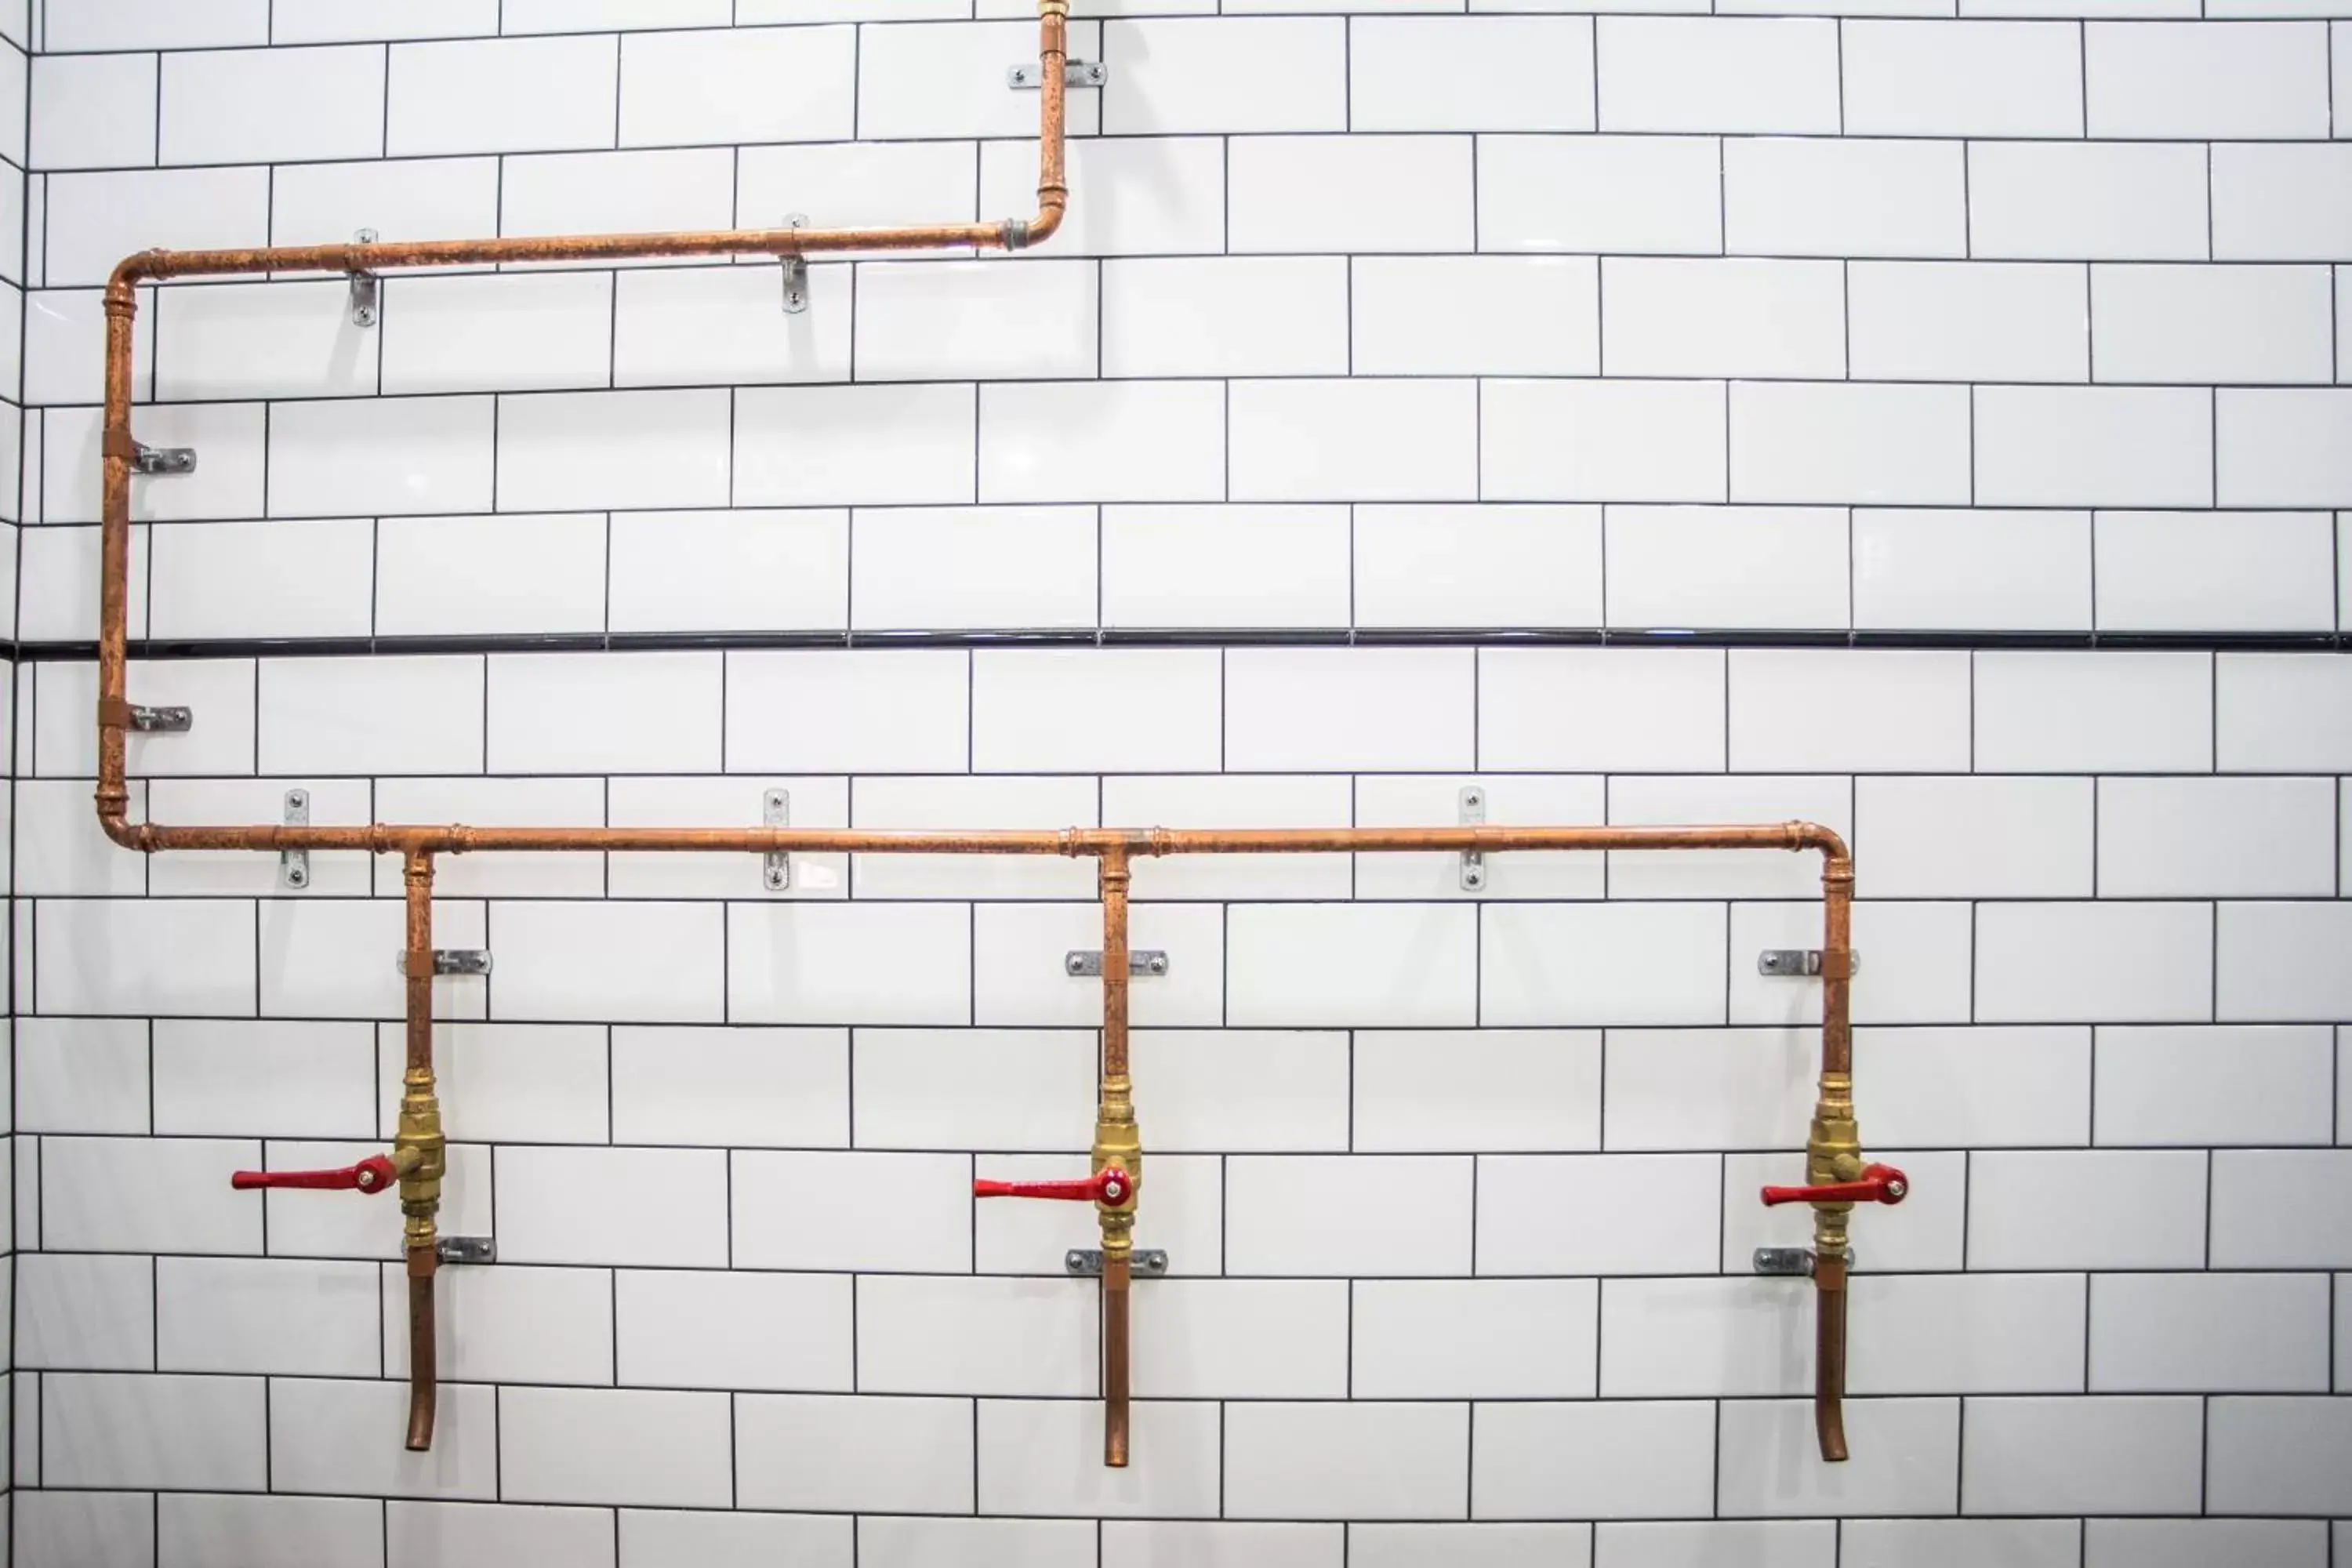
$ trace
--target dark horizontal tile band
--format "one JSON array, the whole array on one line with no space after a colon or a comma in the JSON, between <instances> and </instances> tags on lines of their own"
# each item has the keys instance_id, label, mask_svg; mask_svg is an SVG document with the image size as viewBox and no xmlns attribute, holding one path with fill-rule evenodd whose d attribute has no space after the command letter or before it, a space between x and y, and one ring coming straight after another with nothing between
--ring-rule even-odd
<instances>
[{"instance_id":1,"label":"dark horizontal tile band","mask_svg":"<svg viewBox=\"0 0 2352 1568\"><path fill-rule=\"evenodd\" d=\"M1461 628L1018 628L975 630L832 631L612 634L594 633L212 640L133 639L129 657L141 659L335 657L405 654L482 655L544 652L1025 647L1568 647L1999 650L2002 649L2343 652L2352 648L2352 633L2116 633L1962 631L1769 631L1731 629ZM94 640L0 641L0 657L26 661L90 660L97 656Z\"/></svg>"}]
</instances>

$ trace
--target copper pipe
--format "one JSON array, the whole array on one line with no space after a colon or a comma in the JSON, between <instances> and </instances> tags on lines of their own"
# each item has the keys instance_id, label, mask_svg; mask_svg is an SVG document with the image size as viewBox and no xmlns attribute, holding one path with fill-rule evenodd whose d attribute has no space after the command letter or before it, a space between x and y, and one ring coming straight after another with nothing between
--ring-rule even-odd
<instances>
[{"instance_id":1,"label":"copper pipe","mask_svg":"<svg viewBox=\"0 0 2352 1568\"><path fill-rule=\"evenodd\" d=\"M1123 1468L1129 1463L1129 1326L1133 1233L1143 1175L1142 1150L1132 1100L1129 1047L1129 898L1131 877L1129 847L1123 843L1105 847L1099 862L1099 888L1103 916L1102 973L1103 1018L1097 1122L1090 1163L1096 1172L1117 1165L1129 1176L1120 1202L1097 1204L1105 1257L1102 1281L1106 1467Z\"/></svg>"},{"instance_id":2,"label":"copper pipe","mask_svg":"<svg viewBox=\"0 0 2352 1568\"><path fill-rule=\"evenodd\" d=\"M1859 1172L1862 1163L1860 1137L1853 1098L1850 1005L1853 967L1851 917L1854 875L1852 860L1842 846L1825 856L1823 867L1822 1027L1817 1105L1808 1146L1808 1182L1847 1181ZM1825 1462L1843 1462L1849 1457L1842 1414L1845 1378L1848 1293L1846 1258L1852 1203L1814 1204L1814 1282L1816 1296L1815 1413L1819 1450Z\"/></svg>"},{"instance_id":3,"label":"copper pipe","mask_svg":"<svg viewBox=\"0 0 2352 1568\"><path fill-rule=\"evenodd\" d=\"M140 283L175 278L308 271L369 272L431 266L756 255L783 257L856 250L1019 249L1040 244L1059 230L1068 204L1065 163L1067 0L1039 0L1039 173L1036 213L1026 219L868 229L761 229L540 237L140 252L120 261L105 287L106 348L101 450L101 599L99 637L97 810L105 831L118 843L132 848L242 847L136 841L128 832L126 658L131 465L137 447L131 427L133 322Z\"/></svg>"},{"instance_id":4,"label":"copper pipe","mask_svg":"<svg viewBox=\"0 0 2352 1568\"><path fill-rule=\"evenodd\" d=\"M436 1420L437 1373L435 1276L437 1266L436 1222L446 1156L436 1089L433 1058L433 1007L432 860L428 854L412 853L405 858L406 938L404 965L405 986L405 1055L403 1100L395 1142L395 1159L404 1166L401 1187L410 1325L410 1411L405 1447L417 1452L430 1448Z\"/></svg>"}]
</instances>

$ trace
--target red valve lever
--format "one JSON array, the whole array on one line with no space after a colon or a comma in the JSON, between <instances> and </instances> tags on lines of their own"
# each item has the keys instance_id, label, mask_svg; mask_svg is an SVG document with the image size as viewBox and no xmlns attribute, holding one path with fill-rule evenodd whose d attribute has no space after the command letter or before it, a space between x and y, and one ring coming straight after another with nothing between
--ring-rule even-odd
<instances>
[{"instance_id":1,"label":"red valve lever","mask_svg":"<svg viewBox=\"0 0 2352 1568\"><path fill-rule=\"evenodd\" d=\"M1117 1167L1107 1167L1087 1179L1066 1181L1011 1182L975 1179L971 1187L974 1197L1023 1197L1098 1203L1115 1207L1125 1202L1132 1189L1127 1172Z\"/></svg>"},{"instance_id":2,"label":"red valve lever","mask_svg":"<svg viewBox=\"0 0 2352 1568\"><path fill-rule=\"evenodd\" d=\"M372 1194L390 1189L396 1182L398 1171L390 1158L374 1154L349 1167L292 1172L237 1171L232 1174L232 1187L241 1190L277 1188L352 1190Z\"/></svg>"},{"instance_id":3,"label":"red valve lever","mask_svg":"<svg viewBox=\"0 0 2352 1568\"><path fill-rule=\"evenodd\" d=\"M1879 1163L1866 1165L1857 1181L1815 1186L1764 1186L1761 1194L1763 1205L1769 1206L1791 1203L1873 1202L1891 1205L1902 1203L1908 1192L1907 1177L1900 1169Z\"/></svg>"}]
</instances>

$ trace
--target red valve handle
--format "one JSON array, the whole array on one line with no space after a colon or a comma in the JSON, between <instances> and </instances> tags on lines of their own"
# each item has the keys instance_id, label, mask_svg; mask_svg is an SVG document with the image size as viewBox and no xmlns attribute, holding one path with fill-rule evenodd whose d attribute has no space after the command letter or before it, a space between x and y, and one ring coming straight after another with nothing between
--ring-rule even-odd
<instances>
[{"instance_id":1,"label":"red valve handle","mask_svg":"<svg viewBox=\"0 0 2352 1568\"><path fill-rule=\"evenodd\" d=\"M232 1174L232 1187L240 1190L279 1188L333 1190L353 1190L372 1194L388 1190L396 1184L397 1171L391 1158L375 1154L347 1167L291 1172L238 1171Z\"/></svg>"},{"instance_id":2,"label":"red valve handle","mask_svg":"<svg viewBox=\"0 0 2352 1568\"><path fill-rule=\"evenodd\" d=\"M1093 1202L1114 1207L1123 1204L1132 1192L1131 1180L1124 1170L1112 1165L1084 1180L1026 1182L1011 1182L974 1179L971 1192L975 1197L1018 1197Z\"/></svg>"},{"instance_id":3,"label":"red valve handle","mask_svg":"<svg viewBox=\"0 0 2352 1568\"><path fill-rule=\"evenodd\" d=\"M1891 1205L1902 1203L1908 1192L1907 1175L1897 1168L1879 1163L1865 1166L1858 1181L1814 1186L1782 1187L1767 1185L1761 1189L1762 1203L1768 1206L1794 1203L1872 1202Z\"/></svg>"}]
</instances>

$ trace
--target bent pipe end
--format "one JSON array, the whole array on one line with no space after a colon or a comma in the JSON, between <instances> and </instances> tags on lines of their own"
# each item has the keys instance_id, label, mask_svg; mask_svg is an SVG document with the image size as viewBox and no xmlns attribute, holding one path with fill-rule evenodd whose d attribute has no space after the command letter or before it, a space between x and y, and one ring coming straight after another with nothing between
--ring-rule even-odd
<instances>
[{"instance_id":1,"label":"bent pipe end","mask_svg":"<svg viewBox=\"0 0 2352 1568\"><path fill-rule=\"evenodd\" d=\"M410 1405L405 1447L418 1453L431 1449L436 1423L437 1397L437 1342L434 1270L437 1258L430 1249L410 1248L408 1258L410 1338Z\"/></svg>"},{"instance_id":2,"label":"bent pipe end","mask_svg":"<svg viewBox=\"0 0 2352 1568\"><path fill-rule=\"evenodd\" d=\"M1826 1463L1845 1462L1849 1456L1843 1415L1847 1318L1846 1265L1842 1258L1833 1260L1823 1256L1816 1262L1816 1372L1815 1416L1820 1455Z\"/></svg>"}]
</instances>

